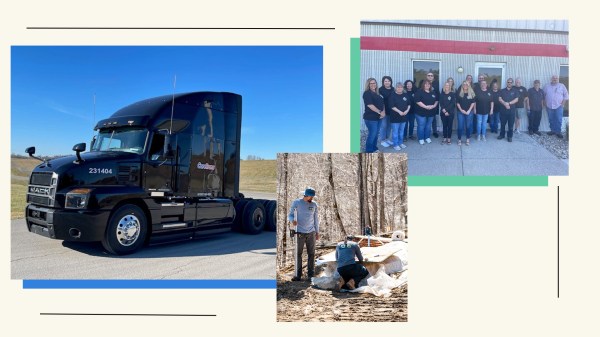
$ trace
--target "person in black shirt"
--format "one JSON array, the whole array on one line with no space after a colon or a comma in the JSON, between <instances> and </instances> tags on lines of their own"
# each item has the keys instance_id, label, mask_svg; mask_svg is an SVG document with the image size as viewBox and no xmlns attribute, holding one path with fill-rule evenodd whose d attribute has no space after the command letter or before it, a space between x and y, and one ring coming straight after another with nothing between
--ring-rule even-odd
<instances>
[{"instance_id":1,"label":"person in black shirt","mask_svg":"<svg viewBox=\"0 0 600 337\"><path fill-rule=\"evenodd\" d=\"M422 146L426 142L431 143L430 135L431 133L431 126L432 120L436 113L439 102L438 96L432 88L432 83L426 80L422 83L422 87L415 95L415 101L418 107L416 112L416 116L418 127L418 134L419 142Z\"/></svg>"},{"instance_id":2,"label":"person in black shirt","mask_svg":"<svg viewBox=\"0 0 600 337\"><path fill-rule=\"evenodd\" d=\"M416 89L414 85L414 82L410 80L406 80L404 83L404 89L407 94L411 100L411 108L407 116L407 121L405 125L404 140L405 142L409 138L413 140L415 139L414 134L415 113L416 109L416 104L414 98L415 93Z\"/></svg>"},{"instance_id":3,"label":"person in black shirt","mask_svg":"<svg viewBox=\"0 0 600 337\"><path fill-rule=\"evenodd\" d=\"M525 104L526 99L527 101L527 96L528 92L526 88L522 86L521 78L515 78L515 84L512 90L516 90L518 92L519 98L518 102L515 105L515 133L520 134L520 131L521 119L525 117L526 113Z\"/></svg>"},{"instance_id":4,"label":"person in black shirt","mask_svg":"<svg viewBox=\"0 0 600 337\"><path fill-rule=\"evenodd\" d=\"M395 150L400 150L407 147L403 143L405 125L407 120L407 115L411 108L411 100L408 95L404 91L403 83L399 82L396 85L396 91L390 97L390 109L388 113L389 118L392 128L392 133L393 145Z\"/></svg>"},{"instance_id":5,"label":"person in black shirt","mask_svg":"<svg viewBox=\"0 0 600 337\"><path fill-rule=\"evenodd\" d=\"M544 92L540 87L540 81L535 79L534 83L534 87L528 90L528 99L526 103L528 113L529 123L528 129L530 135L534 134L541 135L539 129L545 97Z\"/></svg>"},{"instance_id":6,"label":"person in black shirt","mask_svg":"<svg viewBox=\"0 0 600 337\"><path fill-rule=\"evenodd\" d=\"M447 81L444 85L443 90L440 96L440 102L441 114L440 114L443 126L443 137L442 144L451 144L452 126L454 118L456 107L456 95L452 88L453 83Z\"/></svg>"},{"instance_id":7,"label":"person in black shirt","mask_svg":"<svg viewBox=\"0 0 600 337\"><path fill-rule=\"evenodd\" d=\"M463 131L466 126L466 145L470 144L471 129L473 124L472 120L474 115L473 111L475 108L475 94L472 89L470 85L467 81L464 81L461 86L460 91L457 98L457 107L458 131L457 129L458 137L458 145L462 145L462 139L461 141Z\"/></svg>"},{"instance_id":8,"label":"person in black shirt","mask_svg":"<svg viewBox=\"0 0 600 337\"><path fill-rule=\"evenodd\" d=\"M431 82L432 88L438 98L439 96L439 80L437 80L432 72L428 72L426 76L427 76L426 80ZM432 128L433 136L438 139L439 135L437 131L437 116L439 113L439 106L435 111L432 121Z\"/></svg>"},{"instance_id":9,"label":"person in black shirt","mask_svg":"<svg viewBox=\"0 0 600 337\"><path fill-rule=\"evenodd\" d=\"M381 122L380 121L385 115L385 106L383 97L378 93L377 86L377 82L374 78L370 78L366 81L365 90L363 94L364 108L363 118L368 131L365 148L365 152L370 153L378 152L377 145L377 139Z\"/></svg>"},{"instance_id":10,"label":"person in black shirt","mask_svg":"<svg viewBox=\"0 0 600 337\"><path fill-rule=\"evenodd\" d=\"M380 144L384 147L389 147L391 144L391 129L389 121L389 110L390 112L389 98L394 92L392 77L388 76L383 76L382 81L382 85L379 89L379 94L383 97L384 101L385 109L387 113L385 117L381 119L380 131L380 135L379 135L381 143Z\"/></svg>"},{"instance_id":11,"label":"person in black shirt","mask_svg":"<svg viewBox=\"0 0 600 337\"><path fill-rule=\"evenodd\" d=\"M506 87L500 91L499 102L503 108L500 115L501 127L500 134L497 139L502 139L507 135L508 142L512 142L513 131L515 115L515 105L519 99L519 94L517 90L513 90L513 79L509 78L506 83L508 83ZM505 126L509 129L506 131Z\"/></svg>"},{"instance_id":12,"label":"person in black shirt","mask_svg":"<svg viewBox=\"0 0 600 337\"><path fill-rule=\"evenodd\" d=\"M490 120L490 128L492 133L498 133L498 126L500 119L500 113L502 106L498 101L500 93L498 82L494 79L492 82L492 92L491 90L493 101L493 114L491 114L489 118Z\"/></svg>"},{"instance_id":13,"label":"person in black shirt","mask_svg":"<svg viewBox=\"0 0 600 337\"><path fill-rule=\"evenodd\" d=\"M476 93L475 101L476 103L476 117L477 125L476 123L477 141L481 140L486 141L486 136L487 120L489 115L493 113L493 97L491 92L492 91L488 89L486 80L482 80L479 82L479 87Z\"/></svg>"},{"instance_id":14,"label":"person in black shirt","mask_svg":"<svg viewBox=\"0 0 600 337\"><path fill-rule=\"evenodd\" d=\"M481 81L485 81L485 77L483 74L479 74L478 77L478 82L471 84L472 88L476 95L481 88ZM477 129L477 122L478 124L477 115L477 105L476 103L475 110L475 114L473 120L473 127L472 129L474 133ZM480 137L478 137L479 141ZM488 88L490 88L489 85Z\"/></svg>"}]
</instances>

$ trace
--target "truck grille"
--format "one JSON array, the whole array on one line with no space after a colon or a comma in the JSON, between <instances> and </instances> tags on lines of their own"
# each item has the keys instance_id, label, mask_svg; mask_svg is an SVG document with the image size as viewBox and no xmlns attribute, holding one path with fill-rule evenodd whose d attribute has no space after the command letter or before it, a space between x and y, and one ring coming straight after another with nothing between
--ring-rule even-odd
<instances>
[{"instance_id":1,"label":"truck grille","mask_svg":"<svg viewBox=\"0 0 600 337\"><path fill-rule=\"evenodd\" d=\"M30 178L30 182L27 193L27 202L29 203L47 207L53 207L55 203L55 197L58 180L58 174L51 172L33 172Z\"/></svg>"}]
</instances>

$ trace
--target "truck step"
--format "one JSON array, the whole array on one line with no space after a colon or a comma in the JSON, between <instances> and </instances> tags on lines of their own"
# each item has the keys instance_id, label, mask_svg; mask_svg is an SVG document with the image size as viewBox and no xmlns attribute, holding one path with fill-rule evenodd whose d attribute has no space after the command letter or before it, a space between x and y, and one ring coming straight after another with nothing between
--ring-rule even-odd
<instances>
[{"instance_id":1,"label":"truck step","mask_svg":"<svg viewBox=\"0 0 600 337\"><path fill-rule=\"evenodd\" d=\"M182 222L180 223L167 223L162 225L162 228L165 229L185 228L187 227L187 224Z\"/></svg>"}]
</instances>

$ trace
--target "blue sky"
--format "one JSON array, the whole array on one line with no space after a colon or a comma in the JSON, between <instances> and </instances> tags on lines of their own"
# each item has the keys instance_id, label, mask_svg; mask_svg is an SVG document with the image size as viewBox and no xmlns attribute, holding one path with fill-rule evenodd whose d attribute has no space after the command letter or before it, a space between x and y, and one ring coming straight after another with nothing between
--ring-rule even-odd
<instances>
[{"instance_id":1,"label":"blue sky","mask_svg":"<svg viewBox=\"0 0 600 337\"><path fill-rule=\"evenodd\" d=\"M94 117L93 97L96 96L95 121L106 118L122 107L143 99L173 93L173 77L177 76L176 93L195 91L226 91L241 94L243 98L243 113L241 151L242 160L251 154L267 159L275 159L277 152L322 152L323 104L323 54L321 46L297 46L173 47L63 46L59 47L29 46L13 46L11 52L11 153L22 154L27 146L36 146L36 155L72 154L73 144L84 142L89 143L93 135Z\"/></svg>"}]
</instances>

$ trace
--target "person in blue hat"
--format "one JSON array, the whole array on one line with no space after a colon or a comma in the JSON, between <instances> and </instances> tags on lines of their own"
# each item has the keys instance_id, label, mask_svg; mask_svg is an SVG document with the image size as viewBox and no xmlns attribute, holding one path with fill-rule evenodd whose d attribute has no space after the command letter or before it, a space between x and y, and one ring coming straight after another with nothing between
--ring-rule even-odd
<instances>
[{"instance_id":1,"label":"person in blue hat","mask_svg":"<svg viewBox=\"0 0 600 337\"><path fill-rule=\"evenodd\" d=\"M295 259L295 275L291 281L300 281L302 274L302 257L304 246L306 244L308 259L307 273L309 281L314 275L315 253L316 240L319 240L319 230L318 207L317 203L313 201L316 193L312 187L306 187L303 198L300 198L293 201L288 215L288 219L296 229L297 241Z\"/></svg>"}]
</instances>

